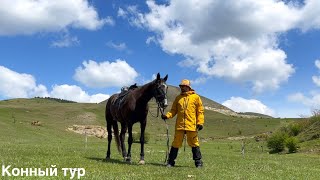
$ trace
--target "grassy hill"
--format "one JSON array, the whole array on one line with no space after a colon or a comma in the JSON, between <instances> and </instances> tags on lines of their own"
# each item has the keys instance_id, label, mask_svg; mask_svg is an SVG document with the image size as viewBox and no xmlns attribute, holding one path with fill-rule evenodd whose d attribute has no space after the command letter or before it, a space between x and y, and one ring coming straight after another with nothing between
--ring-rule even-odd
<instances>
[{"instance_id":1,"label":"grassy hill","mask_svg":"<svg viewBox=\"0 0 320 180\"><path fill-rule=\"evenodd\" d=\"M295 178L302 179L306 177L313 179L318 178L318 156L297 154L285 156L268 155L265 142L256 142L252 139L246 140L246 155L241 155L241 141L235 141L224 139L230 136L250 136L274 130L297 119L244 118L227 116L213 111L205 110L205 127L199 134L201 141L201 147L205 165L203 170L196 169L193 164L191 151L188 147L185 153L181 147L177 161L177 167L172 169L163 167L163 162L166 150L166 127L164 122L159 118L152 116L156 114L156 107L154 101L150 102L150 111L148 117L147 131L151 139L146 146L146 166L137 166L140 148L139 144L133 144L132 154L133 164L127 164L122 161L122 157L118 154L114 145L112 147L112 160L104 161L107 144L107 140L94 137L88 137L67 130L67 128L75 124L80 125L96 125L105 126L104 113L105 104L67 103L61 103L53 100L35 98L37 99L17 99L0 101L0 160L3 165L11 165L11 168L49 168L54 164L58 169L58 177L41 177L45 179L69 179L70 174L65 178L60 168L85 168L86 172L85 179L205 179L256 179L278 179ZM169 120L170 140L171 144L173 134L174 120ZM136 132L140 129L138 124L133 127ZM7 176L3 179L20 179ZM308 168L308 171L302 171L300 167ZM40 179L36 177L26 177L26 179ZM33 122L40 122L36 125L32 125Z\"/></svg>"},{"instance_id":2,"label":"grassy hill","mask_svg":"<svg viewBox=\"0 0 320 180\"><path fill-rule=\"evenodd\" d=\"M259 113L249 112L240 112L237 114L244 115L255 116L265 118L274 118L271 116Z\"/></svg>"},{"instance_id":3,"label":"grassy hill","mask_svg":"<svg viewBox=\"0 0 320 180\"><path fill-rule=\"evenodd\" d=\"M0 114L2 118L1 123L9 127L5 131L11 132L17 126L26 126L26 129L33 130L37 128L31 126L32 121L39 121L42 125L39 129L46 129L46 131L59 132L66 133L66 128L75 124L78 125L96 125L105 126L105 120L104 116L105 104L75 103L60 103L56 101L48 99L42 99L36 98L34 99L16 99L4 101L0 101ZM283 122L279 119L259 118L255 119L249 118L232 117L213 111L205 110L205 130L202 134L203 138L219 138L233 136L245 136L257 134L274 130L276 128L281 126ZM157 107L154 99L150 103L150 108L148 116L147 132L154 136L165 133L165 125L160 117L156 117L157 113ZM173 131L175 121L173 119L168 121L171 130ZM138 131L140 127L138 123L134 127L134 131Z\"/></svg>"}]
</instances>

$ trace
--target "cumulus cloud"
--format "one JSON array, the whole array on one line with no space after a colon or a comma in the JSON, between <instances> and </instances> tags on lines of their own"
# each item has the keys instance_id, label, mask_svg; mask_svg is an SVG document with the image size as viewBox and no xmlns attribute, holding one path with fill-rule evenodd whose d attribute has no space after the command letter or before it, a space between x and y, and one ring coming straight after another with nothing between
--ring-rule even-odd
<instances>
[{"instance_id":1,"label":"cumulus cloud","mask_svg":"<svg viewBox=\"0 0 320 180\"><path fill-rule=\"evenodd\" d=\"M36 80L32 75L23 73L18 73L0 65L0 97L5 98L22 98L45 97L52 97L75 101L77 102L96 103L106 100L110 96L106 94L98 94L90 95L77 86L71 85L54 85L51 92L48 92L46 86L39 84L37 85Z\"/></svg>"},{"instance_id":2,"label":"cumulus cloud","mask_svg":"<svg viewBox=\"0 0 320 180\"><path fill-rule=\"evenodd\" d=\"M6 98L24 98L36 96L42 96L40 97L48 96L48 94L47 90L45 86L40 84L38 86L35 79L32 75L23 73L18 73L7 68L3 66L0 66L0 95Z\"/></svg>"},{"instance_id":3,"label":"cumulus cloud","mask_svg":"<svg viewBox=\"0 0 320 180\"><path fill-rule=\"evenodd\" d=\"M114 20L110 17L100 19L94 7L86 0L74 0L70 1L60 0L43 0L39 1L31 0L2 0L0 8L0 35L28 35L40 32L56 32L70 27L77 28L82 28L90 30L95 30L106 24L110 25L114 25Z\"/></svg>"},{"instance_id":4,"label":"cumulus cloud","mask_svg":"<svg viewBox=\"0 0 320 180\"><path fill-rule=\"evenodd\" d=\"M90 95L84 91L79 87L74 85L69 85L66 84L62 85L55 85L54 84L53 89L51 92L50 91L51 97L58 98L75 101L76 102L80 102L87 103L85 102L94 103L98 103L107 99L110 97L109 95L101 94Z\"/></svg>"},{"instance_id":5,"label":"cumulus cloud","mask_svg":"<svg viewBox=\"0 0 320 180\"><path fill-rule=\"evenodd\" d=\"M303 31L307 31L311 29L320 29L320 14L319 16L320 8L320 1L318 0L305 0L305 6L301 8L300 12L299 10L300 20L297 26L303 30Z\"/></svg>"},{"instance_id":6,"label":"cumulus cloud","mask_svg":"<svg viewBox=\"0 0 320 180\"><path fill-rule=\"evenodd\" d=\"M291 102L301 103L307 107L311 109L319 109L320 107L320 92L318 91L311 91L309 95L306 95L300 92L292 94L288 96L288 100ZM312 76L313 83L317 86L319 86L320 88L320 76ZM320 70L320 60L315 60L315 65L318 70Z\"/></svg>"},{"instance_id":7,"label":"cumulus cloud","mask_svg":"<svg viewBox=\"0 0 320 180\"><path fill-rule=\"evenodd\" d=\"M133 67L132 67L125 61L119 59L114 62L105 61L100 63L91 60L82 62L83 66L79 66L76 70L74 75L74 79L89 87L121 87L121 86L133 84L138 74Z\"/></svg>"},{"instance_id":8,"label":"cumulus cloud","mask_svg":"<svg viewBox=\"0 0 320 180\"><path fill-rule=\"evenodd\" d=\"M320 87L320 76L312 76L312 79L314 83L315 84ZM319 69L317 70L320 70L320 60L316 60L315 62L315 66Z\"/></svg>"},{"instance_id":9,"label":"cumulus cloud","mask_svg":"<svg viewBox=\"0 0 320 180\"><path fill-rule=\"evenodd\" d=\"M227 100L221 104L237 112L252 112L264 114L272 116L276 115L275 114L274 110L271 109L265 105L261 102L257 100L253 99L245 99L241 97L231 97L231 99Z\"/></svg>"},{"instance_id":10,"label":"cumulus cloud","mask_svg":"<svg viewBox=\"0 0 320 180\"><path fill-rule=\"evenodd\" d=\"M288 96L288 100L291 102L301 103L306 106L310 108L311 109L319 109L320 107L320 93L318 92L311 92L309 97L304 95L304 94L299 92L299 93L292 94Z\"/></svg>"},{"instance_id":11,"label":"cumulus cloud","mask_svg":"<svg viewBox=\"0 0 320 180\"><path fill-rule=\"evenodd\" d=\"M266 90L275 90L291 76L295 71L293 65L286 61L287 57L286 53L279 46L279 34L298 28L304 31L320 28L320 16L318 12L320 11L320 1L316 0L309 0L302 4L281 1L267 0L245 0L241 1L225 0L212 0L194 1L172 0L165 4L156 4L155 1L150 0L146 2L151 12L144 13L140 12L135 5L121 10L122 17L127 18L130 24L140 28L146 28L156 34L156 39L165 52L173 54L179 54L185 56L186 60L180 63L181 66L196 67L198 72L208 76L213 76L239 82L250 84L254 92L260 93ZM189 13L184 13L187 8Z\"/></svg>"}]
</instances>

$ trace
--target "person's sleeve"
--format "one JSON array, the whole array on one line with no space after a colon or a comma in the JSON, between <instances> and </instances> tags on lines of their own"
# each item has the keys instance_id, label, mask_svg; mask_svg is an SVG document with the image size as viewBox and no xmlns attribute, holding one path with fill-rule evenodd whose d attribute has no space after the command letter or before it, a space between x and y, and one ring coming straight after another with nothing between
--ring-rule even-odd
<instances>
[{"instance_id":1,"label":"person's sleeve","mask_svg":"<svg viewBox=\"0 0 320 180\"><path fill-rule=\"evenodd\" d=\"M177 112L177 98L176 98L173 103L170 111L166 113L167 118L169 119L175 116Z\"/></svg>"},{"instance_id":2,"label":"person's sleeve","mask_svg":"<svg viewBox=\"0 0 320 180\"><path fill-rule=\"evenodd\" d=\"M204 109L201 98L200 99L200 95L198 98L197 109L197 113L196 124L199 125L203 125L204 123Z\"/></svg>"}]
</instances>

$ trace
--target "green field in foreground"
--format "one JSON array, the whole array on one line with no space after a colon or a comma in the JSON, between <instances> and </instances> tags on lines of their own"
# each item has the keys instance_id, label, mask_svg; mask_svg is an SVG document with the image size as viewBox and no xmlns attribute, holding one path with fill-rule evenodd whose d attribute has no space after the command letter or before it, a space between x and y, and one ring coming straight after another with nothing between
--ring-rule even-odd
<instances>
[{"instance_id":1,"label":"green field in foreground","mask_svg":"<svg viewBox=\"0 0 320 180\"><path fill-rule=\"evenodd\" d=\"M146 156L145 154L146 165L138 165L139 155L139 144L133 144L133 162L130 164L124 163L114 147L111 161L104 161L106 144L104 139L89 138L86 148L82 137L74 137L73 140L56 139L49 142L34 141L24 142L16 142L16 141L1 143L1 160L4 165L10 165L17 168L40 168L44 169L55 165L58 169L58 177L50 177L53 179L69 179L69 176L64 178L61 168L84 168L86 173L83 179L318 179L320 172L320 160L318 155L293 154L271 155L261 149L258 143L249 143L246 147L244 157L241 153L241 141L221 141L221 140L206 142L202 142L201 147L204 164L204 168L200 169L195 168L192 159L191 149L187 147L185 152L181 148L177 160L175 168L166 168L163 164L166 148L165 143L151 144L146 144ZM13 179L8 177L2 177L2 179ZM26 177L32 179L36 179L39 177Z\"/></svg>"},{"instance_id":2,"label":"green field in foreground","mask_svg":"<svg viewBox=\"0 0 320 180\"><path fill-rule=\"evenodd\" d=\"M39 168L44 169L56 165L58 172L58 177L23 177L23 179L70 179L70 173L66 178L63 174L61 168L85 168L86 174L82 179L318 179L320 172L320 162L319 155L303 153L287 154L269 154L265 142L257 142L252 139L245 140L245 153L241 155L242 140L226 140L227 136L249 136L273 130L292 120L270 119L248 119L229 117L216 113L206 111L206 125L204 130L200 132L201 142L201 149L205 168L195 169L192 158L191 149L187 146L185 153L181 147L174 169L163 166L166 150L165 126L163 122L157 118L149 117L147 131L150 137L149 143L145 145L145 155L146 165L138 165L140 149L140 144L133 144L132 163L128 164L123 162L113 143L111 161L104 161L107 145L107 140L94 137L88 137L86 142L85 136L65 130L74 124L104 125L104 105L89 104L59 103L40 99L0 101L0 163L6 167L11 164L11 169L16 168ZM31 126L32 121L41 121L41 126ZM170 134L173 135L173 121L170 121ZM3 179L17 179L17 177L0 176ZM140 125L135 125L136 132ZM313 143L319 144L319 140Z\"/></svg>"}]
</instances>

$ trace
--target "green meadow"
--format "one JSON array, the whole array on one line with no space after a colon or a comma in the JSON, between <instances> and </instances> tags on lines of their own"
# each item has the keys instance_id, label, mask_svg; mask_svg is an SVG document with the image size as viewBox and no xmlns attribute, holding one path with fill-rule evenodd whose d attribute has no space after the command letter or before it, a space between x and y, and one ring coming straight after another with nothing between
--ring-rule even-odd
<instances>
[{"instance_id":1,"label":"green meadow","mask_svg":"<svg viewBox=\"0 0 320 180\"><path fill-rule=\"evenodd\" d=\"M154 117L157 113L152 102L148 118L147 133L149 140L145 147L145 165L138 165L140 146L137 142L133 144L132 159L132 164L125 163L117 151L113 140L111 160L105 161L105 156L107 145L107 139L75 133L66 129L74 125L94 125L105 126L104 113L105 104L62 103L47 99L13 99L15 100L0 101L0 163L5 167L11 165L9 173L14 168L49 168L54 164L58 171L57 176L47 177L31 176L19 177L0 176L1 179L70 179L70 173L65 177L61 168L85 168L85 175L80 179L319 179L320 169L320 160L318 151L320 144L319 139L302 143L300 152L290 154L286 153L276 154L270 154L265 141L255 141L255 136L274 131L282 126L300 119L256 118L247 118L233 117L210 111L205 111L205 127L199 134L201 141L201 149L204 163L204 167L200 169L195 168L192 158L191 150L188 146L180 148L175 168L167 168L163 165L166 153L166 125L160 118ZM173 134L174 120L169 120L170 140L171 144ZM139 132L139 123L133 126L135 132ZM38 121L37 125L31 124Z\"/></svg>"}]
</instances>

